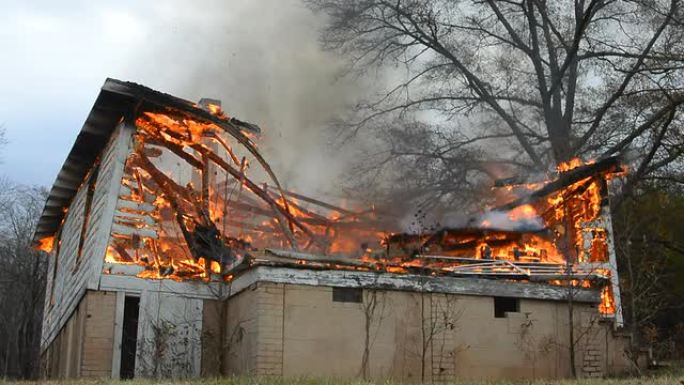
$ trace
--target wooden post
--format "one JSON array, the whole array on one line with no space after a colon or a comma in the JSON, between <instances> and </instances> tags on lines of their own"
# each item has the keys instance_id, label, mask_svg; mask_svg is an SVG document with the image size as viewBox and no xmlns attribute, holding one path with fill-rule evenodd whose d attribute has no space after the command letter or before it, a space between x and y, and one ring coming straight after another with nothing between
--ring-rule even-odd
<instances>
[{"instance_id":1,"label":"wooden post","mask_svg":"<svg viewBox=\"0 0 684 385\"><path fill-rule=\"evenodd\" d=\"M123 332L124 309L125 301L125 292L119 290L116 294L115 316L114 323L113 347L111 374L111 379L120 379L121 354L121 348Z\"/></svg>"}]
</instances>

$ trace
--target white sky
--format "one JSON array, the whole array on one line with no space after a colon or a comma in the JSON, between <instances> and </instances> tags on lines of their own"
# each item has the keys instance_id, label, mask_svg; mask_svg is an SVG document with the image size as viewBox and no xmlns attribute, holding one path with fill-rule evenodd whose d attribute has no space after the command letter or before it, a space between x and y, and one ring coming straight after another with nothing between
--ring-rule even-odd
<instances>
[{"instance_id":1,"label":"white sky","mask_svg":"<svg viewBox=\"0 0 684 385\"><path fill-rule=\"evenodd\" d=\"M1 152L0 173L19 183L49 185L53 182L105 79L109 77L138 82L158 90L195 101L203 96L221 98L228 114L262 125L266 131L265 151L280 174L300 174L298 167L308 170L308 174L321 173L320 159L326 159L325 151L316 148L321 142L320 127L348 101L351 88L332 81L339 62L319 50L317 40L317 19L295 0L132 1L14 1L0 0L0 85L0 123L6 131L9 142Z\"/></svg>"}]
</instances>

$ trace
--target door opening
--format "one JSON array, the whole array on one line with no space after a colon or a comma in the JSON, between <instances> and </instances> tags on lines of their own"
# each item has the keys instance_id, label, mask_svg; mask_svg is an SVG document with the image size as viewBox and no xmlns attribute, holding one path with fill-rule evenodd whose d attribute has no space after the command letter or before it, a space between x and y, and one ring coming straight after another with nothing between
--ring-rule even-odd
<instances>
[{"instance_id":1,"label":"door opening","mask_svg":"<svg viewBox=\"0 0 684 385\"><path fill-rule=\"evenodd\" d=\"M120 379L130 379L134 378L135 372L135 366L137 339L139 312L139 308L140 298L126 296L124 304L124 312L122 332L121 352L120 373Z\"/></svg>"}]
</instances>

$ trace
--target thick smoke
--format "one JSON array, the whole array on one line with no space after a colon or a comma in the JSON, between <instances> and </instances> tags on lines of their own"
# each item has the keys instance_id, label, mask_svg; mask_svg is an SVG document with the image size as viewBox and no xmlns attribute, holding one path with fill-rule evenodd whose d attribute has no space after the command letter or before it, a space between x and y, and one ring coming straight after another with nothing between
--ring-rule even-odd
<instances>
[{"instance_id":1,"label":"thick smoke","mask_svg":"<svg viewBox=\"0 0 684 385\"><path fill-rule=\"evenodd\" d=\"M481 215L475 220L473 222L473 227L489 228L493 229L511 231L537 231L545 229L542 219L537 216L515 220L511 218L510 212L500 211L491 211Z\"/></svg>"},{"instance_id":2,"label":"thick smoke","mask_svg":"<svg viewBox=\"0 0 684 385\"><path fill-rule=\"evenodd\" d=\"M160 9L149 9L154 13L149 22L158 24L159 35L150 34L133 66L140 67L141 79L153 79L152 83L141 80L151 87L194 100L204 97L220 98L227 114L261 125L264 134L259 143L263 153L286 188L295 189L310 195L333 191L345 157L327 147L326 124L349 105L360 91L360 87L346 78L342 81L340 74L344 63L342 59L322 50L318 41L319 29L323 21L297 0L276 0L256 1L241 0L237 1L212 1L197 3L175 2Z\"/></svg>"}]
</instances>

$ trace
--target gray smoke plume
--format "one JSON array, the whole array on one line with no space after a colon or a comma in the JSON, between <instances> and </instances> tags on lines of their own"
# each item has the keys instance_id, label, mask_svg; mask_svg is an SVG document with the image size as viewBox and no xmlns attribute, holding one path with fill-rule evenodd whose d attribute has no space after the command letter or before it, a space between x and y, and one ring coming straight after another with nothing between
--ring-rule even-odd
<instances>
[{"instance_id":1,"label":"gray smoke plume","mask_svg":"<svg viewBox=\"0 0 684 385\"><path fill-rule=\"evenodd\" d=\"M479 216L473 223L474 227L495 229L499 230L516 231L538 231L544 229L544 225L542 219L538 216L527 218L523 218L516 220L512 219L509 212L501 211L489 211Z\"/></svg>"},{"instance_id":2,"label":"gray smoke plume","mask_svg":"<svg viewBox=\"0 0 684 385\"><path fill-rule=\"evenodd\" d=\"M240 0L236 1L174 2L162 9L151 9L150 23L158 23L159 35L151 34L141 49L141 55L132 66L138 66L141 79L154 79L151 87L192 100L208 97L220 99L227 114L260 125L264 134L258 142L263 153L285 187L311 195L333 190L345 157L327 147L326 124L352 102L361 89L355 81L339 79L343 64L342 59L322 50L318 42L319 28L323 21L297 0L274 0L256 1Z\"/></svg>"}]
</instances>

